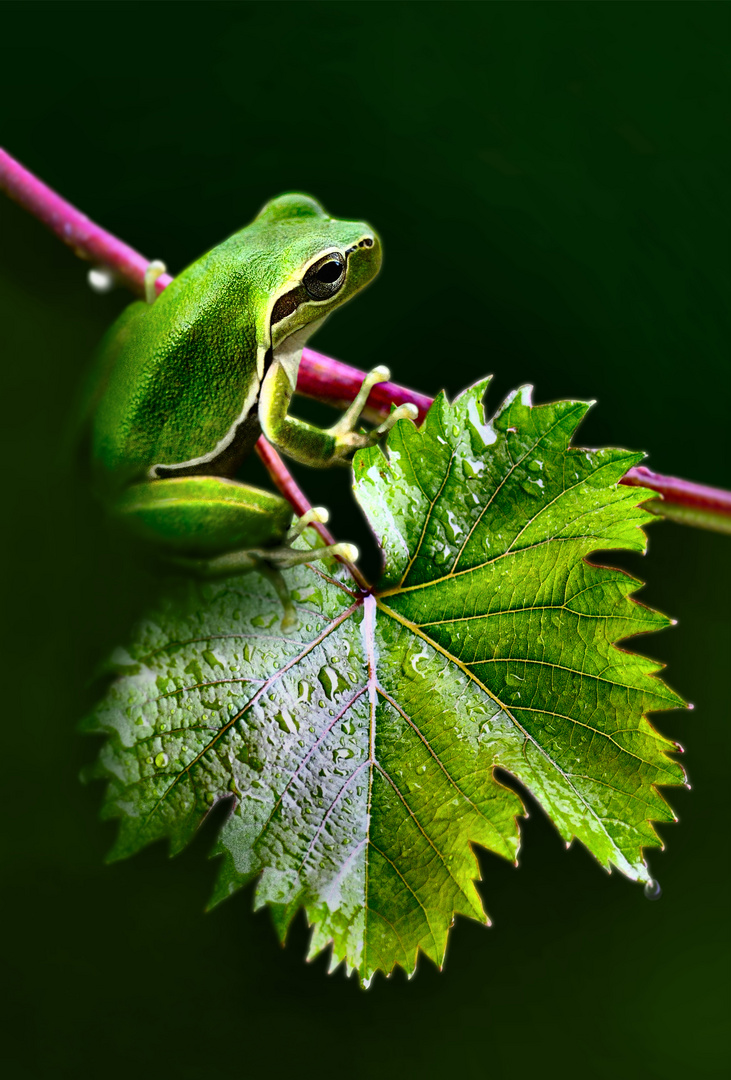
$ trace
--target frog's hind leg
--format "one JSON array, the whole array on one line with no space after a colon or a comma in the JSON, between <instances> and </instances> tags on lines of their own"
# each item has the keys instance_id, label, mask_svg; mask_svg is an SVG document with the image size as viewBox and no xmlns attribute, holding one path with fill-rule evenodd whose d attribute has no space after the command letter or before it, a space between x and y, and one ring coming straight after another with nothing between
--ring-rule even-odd
<instances>
[{"instance_id":1,"label":"frog's hind leg","mask_svg":"<svg viewBox=\"0 0 731 1080\"><path fill-rule=\"evenodd\" d=\"M359 556L359 549L352 543L342 542L303 550L295 549L290 546L309 525L326 523L330 517L325 507L316 507L309 510L292 524L280 545L262 548L247 548L228 552L217 557L190 559L175 558L177 565L188 565L197 572L209 576L222 576L245 572L250 569L260 569L266 565L275 573L282 569L334 556L349 562L355 562Z\"/></svg>"},{"instance_id":2,"label":"frog's hind leg","mask_svg":"<svg viewBox=\"0 0 731 1080\"><path fill-rule=\"evenodd\" d=\"M278 547L263 549L246 549L227 553L211 559L174 559L175 564L204 577L228 576L255 570L271 583L282 605L284 613L281 622L282 631L286 631L297 626L298 618L286 583L280 570L296 565L321 559L330 556L336 556L350 562L355 562L359 555L358 547L349 543L337 543L305 551L292 549L290 545L309 525L317 523L325 524L329 517L328 511L321 507L310 509L293 523L286 535L284 544Z\"/></svg>"},{"instance_id":3,"label":"frog's hind leg","mask_svg":"<svg viewBox=\"0 0 731 1080\"><path fill-rule=\"evenodd\" d=\"M115 501L112 510L116 517L139 536L155 545L164 556L179 556L206 560L244 549L275 547L284 541L292 520L292 511L288 503L278 495L221 477L189 475L161 478L134 484L125 489Z\"/></svg>"},{"instance_id":4,"label":"frog's hind leg","mask_svg":"<svg viewBox=\"0 0 731 1080\"><path fill-rule=\"evenodd\" d=\"M343 543L296 551L290 546L308 525L328 520L325 508L313 508L292 524L292 508L278 495L227 479L211 476L189 476L153 480L132 485L116 500L115 513L139 536L154 543L166 561L198 576L208 577L229 576L257 570L271 581L285 609L283 626L296 624L296 615L280 570L335 555L353 562L359 554L354 545Z\"/></svg>"},{"instance_id":5,"label":"frog's hind leg","mask_svg":"<svg viewBox=\"0 0 731 1080\"><path fill-rule=\"evenodd\" d=\"M270 561L280 566L285 567L331 556L339 557L348 562L355 562L359 556L359 550L354 544L345 542L336 543L306 551L295 551L290 546L296 538L300 536L306 527L313 524L326 524L329 519L329 511L324 507L314 507L307 511L293 523L287 533L285 545L261 554Z\"/></svg>"}]
</instances>

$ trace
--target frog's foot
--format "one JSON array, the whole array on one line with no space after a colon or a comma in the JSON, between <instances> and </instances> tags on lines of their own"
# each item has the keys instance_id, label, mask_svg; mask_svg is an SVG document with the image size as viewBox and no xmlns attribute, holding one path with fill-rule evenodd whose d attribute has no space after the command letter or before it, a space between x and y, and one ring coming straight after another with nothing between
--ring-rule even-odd
<instances>
[{"instance_id":1,"label":"frog's foot","mask_svg":"<svg viewBox=\"0 0 731 1080\"><path fill-rule=\"evenodd\" d=\"M336 556L348 562L355 562L359 556L358 548L350 543L338 543L308 550L294 550L290 545L311 524L328 522L329 514L326 508L316 507L303 514L290 528L282 545L277 547L239 550L208 558L177 557L167 561L191 573L207 578L233 576L255 570L269 580L275 590L284 610L281 625L283 630L293 629L298 623L296 611L281 571L293 566L322 559L331 556Z\"/></svg>"},{"instance_id":2,"label":"frog's foot","mask_svg":"<svg viewBox=\"0 0 731 1080\"><path fill-rule=\"evenodd\" d=\"M281 625L283 631L297 627L298 617L286 583L280 571L299 564L322 559L329 556L336 556L348 562L355 562L359 556L359 550L355 545L348 543L338 543L306 551L296 551L288 546L248 553L259 559L256 569L271 582L284 609Z\"/></svg>"},{"instance_id":3,"label":"frog's foot","mask_svg":"<svg viewBox=\"0 0 731 1080\"><path fill-rule=\"evenodd\" d=\"M369 432L355 430L372 389L376 384L390 380L390 370L384 366L379 366L366 375L355 399L337 422L327 432L335 438L336 446L336 457L344 461L356 450L374 445L391 429L398 420L405 418L415 420L418 415L418 407L409 403L397 406L383 423Z\"/></svg>"},{"instance_id":4,"label":"frog's foot","mask_svg":"<svg viewBox=\"0 0 731 1080\"><path fill-rule=\"evenodd\" d=\"M258 550L247 553L260 560L257 568L272 584L284 608L284 613L281 624L283 631L293 628L297 625L298 619L285 582L280 570L300 564L322 559L331 556L336 556L347 562L355 562L359 556L359 549L351 543L337 543L304 551L292 549L291 544L308 526L316 523L325 524L330 517L325 507L314 507L303 514L291 527L285 539L285 544L279 547Z\"/></svg>"},{"instance_id":5,"label":"frog's foot","mask_svg":"<svg viewBox=\"0 0 731 1080\"><path fill-rule=\"evenodd\" d=\"M290 545L297 537L301 535L305 528L312 524L326 524L329 520L329 511L324 507L312 507L298 518L290 527L285 538L287 544Z\"/></svg>"},{"instance_id":6,"label":"frog's foot","mask_svg":"<svg viewBox=\"0 0 731 1080\"><path fill-rule=\"evenodd\" d=\"M155 285L158 278L167 271L166 265L161 260L155 260L149 263L145 271L144 279L145 299L146 303L150 306L154 302L157 296L157 292Z\"/></svg>"},{"instance_id":7,"label":"frog's foot","mask_svg":"<svg viewBox=\"0 0 731 1080\"><path fill-rule=\"evenodd\" d=\"M297 565L334 556L349 562L355 562L359 556L359 549L352 543L338 543L306 550L294 550L291 545L307 526L318 523L326 524L329 519L329 513L325 507L314 507L304 514L290 527L283 546L251 550L250 554L274 567L284 569Z\"/></svg>"}]
</instances>

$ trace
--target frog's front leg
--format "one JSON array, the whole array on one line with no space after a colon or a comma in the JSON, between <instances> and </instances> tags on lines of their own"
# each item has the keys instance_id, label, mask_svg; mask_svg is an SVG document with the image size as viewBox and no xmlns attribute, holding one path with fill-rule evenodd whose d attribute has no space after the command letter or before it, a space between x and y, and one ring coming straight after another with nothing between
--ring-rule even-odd
<instances>
[{"instance_id":1,"label":"frog's front leg","mask_svg":"<svg viewBox=\"0 0 731 1080\"><path fill-rule=\"evenodd\" d=\"M297 373L296 366L274 360L264 379L259 396L259 418L263 433L276 446L293 459L312 466L325 467L335 463L348 464L353 453L358 449L374 445L398 420L404 418L415 419L418 414L416 406L409 404L398 406L381 425L366 434L355 429L373 386L390 378L390 371L382 366L376 368L366 376L355 399L337 422L328 429L321 429L289 415L289 406L295 390Z\"/></svg>"},{"instance_id":2,"label":"frog's front leg","mask_svg":"<svg viewBox=\"0 0 731 1080\"><path fill-rule=\"evenodd\" d=\"M336 555L351 561L357 560L358 552L353 544L341 543L304 551L292 549L291 544L308 524L327 521L327 511L321 508L310 510L293 524L291 507L278 495L227 479L213 476L190 476L153 480L130 485L115 502L114 514L139 536L154 544L168 562L201 576L226 576L257 570L271 581L285 609L283 627L296 625L296 616L280 570L298 564Z\"/></svg>"}]
</instances>

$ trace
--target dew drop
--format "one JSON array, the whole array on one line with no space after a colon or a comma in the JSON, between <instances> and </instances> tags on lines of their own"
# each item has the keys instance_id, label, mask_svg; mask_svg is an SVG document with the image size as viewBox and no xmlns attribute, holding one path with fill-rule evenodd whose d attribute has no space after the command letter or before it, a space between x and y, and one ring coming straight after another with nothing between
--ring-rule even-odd
<instances>
[{"instance_id":1,"label":"dew drop","mask_svg":"<svg viewBox=\"0 0 731 1080\"><path fill-rule=\"evenodd\" d=\"M291 715L288 711L284 709L273 718L284 733L295 734L299 732L299 724Z\"/></svg>"},{"instance_id":2,"label":"dew drop","mask_svg":"<svg viewBox=\"0 0 731 1080\"><path fill-rule=\"evenodd\" d=\"M101 267L94 267L88 271L87 279L89 285L94 292L101 294L109 292L114 288L115 282L114 276L108 269Z\"/></svg>"},{"instance_id":3,"label":"dew drop","mask_svg":"<svg viewBox=\"0 0 731 1080\"><path fill-rule=\"evenodd\" d=\"M169 759L167 754L163 752L159 752L154 759L154 763L157 768L162 768L167 765Z\"/></svg>"},{"instance_id":4,"label":"dew drop","mask_svg":"<svg viewBox=\"0 0 731 1080\"><path fill-rule=\"evenodd\" d=\"M271 627L279 620L277 614L263 615L264 614L253 617L251 621L254 626L266 628L267 629Z\"/></svg>"},{"instance_id":5,"label":"dew drop","mask_svg":"<svg viewBox=\"0 0 731 1080\"><path fill-rule=\"evenodd\" d=\"M662 894L662 890L658 880L651 879L644 885L644 894L646 898L651 901L658 900Z\"/></svg>"},{"instance_id":6,"label":"dew drop","mask_svg":"<svg viewBox=\"0 0 731 1080\"><path fill-rule=\"evenodd\" d=\"M333 668L329 666L323 666L318 673L318 680L324 691L329 698L333 697L337 688L337 676Z\"/></svg>"},{"instance_id":7,"label":"dew drop","mask_svg":"<svg viewBox=\"0 0 731 1080\"><path fill-rule=\"evenodd\" d=\"M479 476L484 469L484 464L478 461L474 461L467 458L464 458L462 462L462 468L463 474L466 480L471 480Z\"/></svg>"}]
</instances>

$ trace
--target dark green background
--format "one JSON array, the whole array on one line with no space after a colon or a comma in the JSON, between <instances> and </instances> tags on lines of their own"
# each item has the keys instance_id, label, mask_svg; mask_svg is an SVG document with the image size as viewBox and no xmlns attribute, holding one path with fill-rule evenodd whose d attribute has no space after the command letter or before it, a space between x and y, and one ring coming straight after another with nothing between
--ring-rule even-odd
<instances>
[{"instance_id":1,"label":"dark green background","mask_svg":"<svg viewBox=\"0 0 731 1080\"><path fill-rule=\"evenodd\" d=\"M381 231L387 256L380 281L327 326L315 346L362 367L387 362L400 382L455 392L487 371L496 373L491 408L518 382L533 381L539 402L566 395L599 399L581 434L588 443L645 448L653 468L710 483L728 484L728 5L712 3L306 3L2 4L1 143L95 220L174 271L248 220L268 196L288 188L312 191L335 215L367 218ZM5 514L4 787L3 1055L17 1076L275 1076L525 1076L674 1078L721 1076L728 1059L725 1026L728 1004L728 538L661 523L652 528L649 556L623 562L650 581L641 598L680 618L679 626L640 646L668 663L668 679L697 709L658 717L660 730L684 742L693 791L672 793L682 823L662 830L669 847L650 862L665 891L659 904L645 902L640 888L600 870L582 849L567 852L537 809L526 824L520 871L484 856L484 895L495 926L458 923L442 975L424 962L411 984L400 973L363 993L340 973L327 977L324 957L306 966L304 921L281 951L265 913L252 915L250 893L202 914L216 868L207 860L212 822L190 850L170 863L161 845L126 863L104 866L114 827L97 821L101 789L80 787L77 772L95 751L75 725L94 697L89 675L143 609L155 585L107 532L85 492L70 479L63 433L76 386L96 342L126 297L92 295L85 283L86 267L18 208L2 200L0 266ZM339 536L365 541L342 474L300 474L313 497L330 505Z\"/></svg>"}]
</instances>

